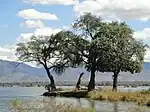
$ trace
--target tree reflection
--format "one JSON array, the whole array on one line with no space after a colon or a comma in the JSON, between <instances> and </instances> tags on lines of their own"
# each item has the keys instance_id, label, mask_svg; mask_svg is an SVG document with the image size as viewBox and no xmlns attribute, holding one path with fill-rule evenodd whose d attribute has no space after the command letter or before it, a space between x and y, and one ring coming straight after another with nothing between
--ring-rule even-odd
<instances>
[{"instance_id":1,"label":"tree reflection","mask_svg":"<svg viewBox=\"0 0 150 112\"><path fill-rule=\"evenodd\" d=\"M114 107L114 111L112 112L119 112L118 109L118 102L117 101L112 104L114 104L113 109Z\"/></svg>"},{"instance_id":2,"label":"tree reflection","mask_svg":"<svg viewBox=\"0 0 150 112\"><path fill-rule=\"evenodd\" d=\"M95 101L93 100L87 99L87 100L89 103L90 107L92 110L92 112L96 112L95 107Z\"/></svg>"}]
</instances>

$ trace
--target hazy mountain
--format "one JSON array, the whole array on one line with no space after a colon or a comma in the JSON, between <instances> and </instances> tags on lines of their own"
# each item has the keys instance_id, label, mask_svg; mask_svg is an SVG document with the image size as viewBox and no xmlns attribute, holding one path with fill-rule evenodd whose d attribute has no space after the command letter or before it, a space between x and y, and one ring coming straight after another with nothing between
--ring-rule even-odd
<instances>
[{"instance_id":1,"label":"hazy mountain","mask_svg":"<svg viewBox=\"0 0 150 112\"><path fill-rule=\"evenodd\" d=\"M4 60L0 60L0 76L6 75L7 74L11 74L13 72L17 72L18 73L19 72L25 74L32 75L41 76L46 72L42 69L44 68L38 68L32 67L28 65L23 63L24 64L20 64L17 68L16 66L20 63L16 62L13 62Z\"/></svg>"},{"instance_id":2,"label":"hazy mountain","mask_svg":"<svg viewBox=\"0 0 150 112\"><path fill-rule=\"evenodd\" d=\"M0 60L0 81L3 82L11 82L18 81L16 82L23 81L48 81L48 78L46 74L44 69L42 68L40 68L32 67L26 64L21 64L16 68L15 68L18 63L19 62L14 62L2 60ZM85 81L89 80L90 73L85 70L86 69L80 68L69 68L63 75L59 76L58 76L54 73L52 73L57 81L76 81L78 77L81 72L84 72L85 74L83 78ZM130 75L132 74L128 73L120 73L119 80L126 81L133 81L135 80L140 81L144 80L145 81L150 81L150 62L146 62L144 65L144 67L141 73L137 74ZM111 81L112 79L112 73L96 73L96 80L99 81Z\"/></svg>"},{"instance_id":3,"label":"hazy mountain","mask_svg":"<svg viewBox=\"0 0 150 112\"><path fill-rule=\"evenodd\" d=\"M47 79L46 74L45 76L45 72L43 68L38 68L32 67L28 65L23 63L24 64L20 64L17 62L13 62L4 60L0 60L0 81L2 82L21 81L42 81ZM16 66L19 64L19 65L17 68Z\"/></svg>"}]
</instances>

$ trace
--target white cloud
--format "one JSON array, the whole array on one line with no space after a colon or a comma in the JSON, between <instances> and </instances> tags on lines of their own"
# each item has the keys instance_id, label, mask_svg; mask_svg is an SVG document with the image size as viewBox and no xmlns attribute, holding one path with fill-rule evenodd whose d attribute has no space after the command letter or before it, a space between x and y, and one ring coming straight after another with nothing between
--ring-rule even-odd
<instances>
[{"instance_id":1,"label":"white cloud","mask_svg":"<svg viewBox=\"0 0 150 112\"><path fill-rule=\"evenodd\" d=\"M15 61L19 62L17 56L15 55L16 51L16 45L15 44L13 45L1 46L0 49L0 59L5 60L11 61ZM35 62L24 62L27 64L34 67L37 67Z\"/></svg>"},{"instance_id":2,"label":"white cloud","mask_svg":"<svg viewBox=\"0 0 150 112\"><path fill-rule=\"evenodd\" d=\"M143 30L137 31L134 33L134 37L137 39L143 40L147 40L148 39L149 41L150 37L150 28L144 28Z\"/></svg>"},{"instance_id":3,"label":"white cloud","mask_svg":"<svg viewBox=\"0 0 150 112\"><path fill-rule=\"evenodd\" d=\"M62 30L60 29L53 29L49 27L43 27L45 28L40 28L36 29L33 33L26 33L20 34L20 36L16 39L16 43L23 42L28 42L33 35L38 37L39 36L49 36L58 32ZM15 45L17 44L12 44L14 45L10 45L0 46L0 59L12 61L17 61L18 58L17 57L15 54L16 54L16 50L15 52L17 46ZM32 66L36 66L37 65L33 62L34 63L26 63Z\"/></svg>"},{"instance_id":4,"label":"white cloud","mask_svg":"<svg viewBox=\"0 0 150 112\"><path fill-rule=\"evenodd\" d=\"M145 57L145 62L150 62L150 49L148 47Z\"/></svg>"},{"instance_id":5,"label":"white cloud","mask_svg":"<svg viewBox=\"0 0 150 112\"><path fill-rule=\"evenodd\" d=\"M49 5L58 4L69 5L73 5L78 3L78 0L22 0L26 3L36 4Z\"/></svg>"},{"instance_id":6,"label":"white cloud","mask_svg":"<svg viewBox=\"0 0 150 112\"><path fill-rule=\"evenodd\" d=\"M144 28L143 30L135 31L133 37L134 35L134 39L135 38L138 40L142 40L142 41L150 46L150 28ZM146 51L145 60L144 58L145 62L150 62L150 48L147 48L147 53Z\"/></svg>"},{"instance_id":7,"label":"white cloud","mask_svg":"<svg viewBox=\"0 0 150 112\"><path fill-rule=\"evenodd\" d=\"M67 26L63 26L64 31L65 30L68 30L70 28Z\"/></svg>"},{"instance_id":8,"label":"white cloud","mask_svg":"<svg viewBox=\"0 0 150 112\"><path fill-rule=\"evenodd\" d=\"M21 42L24 43L30 41L30 39L33 35L33 33L24 33L20 34L20 35L17 39L16 38L17 42Z\"/></svg>"},{"instance_id":9,"label":"white cloud","mask_svg":"<svg viewBox=\"0 0 150 112\"><path fill-rule=\"evenodd\" d=\"M8 45L10 46L6 45L8 46L0 46L0 59L12 61L16 61L17 59L17 57L15 55L15 50L16 46L14 45Z\"/></svg>"},{"instance_id":10,"label":"white cloud","mask_svg":"<svg viewBox=\"0 0 150 112\"><path fill-rule=\"evenodd\" d=\"M62 29L65 30L72 30L71 27L73 26L70 25L68 26L63 26ZM72 22L72 24L73 24L73 23Z\"/></svg>"},{"instance_id":11,"label":"white cloud","mask_svg":"<svg viewBox=\"0 0 150 112\"><path fill-rule=\"evenodd\" d=\"M62 30L60 29L53 29L49 27L44 27L46 28L40 28L35 30L33 34L36 36L49 36L53 34L55 34L60 31Z\"/></svg>"},{"instance_id":12,"label":"white cloud","mask_svg":"<svg viewBox=\"0 0 150 112\"><path fill-rule=\"evenodd\" d=\"M74 6L74 11L79 14L81 15L86 12L91 12L93 14L101 16L101 17L118 20L132 20L130 19L136 20L134 19L139 20L146 21L150 19L150 10L149 3L150 5L150 0L85 0L80 3Z\"/></svg>"},{"instance_id":13,"label":"white cloud","mask_svg":"<svg viewBox=\"0 0 150 112\"><path fill-rule=\"evenodd\" d=\"M38 36L36 37L41 36L49 36L53 34L55 34L60 31L62 30L60 29L53 29L49 27L43 27L45 28L40 28L36 29L33 33L25 33L19 34L21 35L17 38L17 42L27 42L31 40L29 39L33 36Z\"/></svg>"},{"instance_id":14,"label":"white cloud","mask_svg":"<svg viewBox=\"0 0 150 112\"><path fill-rule=\"evenodd\" d=\"M5 49L7 48L0 47L0 52L6 53L11 51L9 50L11 49Z\"/></svg>"},{"instance_id":15,"label":"white cloud","mask_svg":"<svg viewBox=\"0 0 150 112\"><path fill-rule=\"evenodd\" d=\"M23 18L26 19L39 20L58 20L58 17L54 14L48 13L40 12L34 9L26 9L18 12L18 16Z\"/></svg>"},{"instance_id":16,"label":"white cloud","mask_svg":"<svg viewBox=\"0 0 150 112\"><path fill-rule=\"evenodd\" d=\"M20 25L26 28L41 28L45 27L44 23L40 20L28 20L26 21Z\"/></svg>"}]
</instances>

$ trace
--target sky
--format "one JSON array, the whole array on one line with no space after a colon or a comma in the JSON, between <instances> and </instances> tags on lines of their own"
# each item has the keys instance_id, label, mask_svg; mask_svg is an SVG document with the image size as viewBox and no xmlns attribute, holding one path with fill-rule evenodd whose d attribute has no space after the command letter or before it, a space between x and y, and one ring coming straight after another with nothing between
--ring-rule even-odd
<instances>
[{"instance_id":1,"label":"sky","mask_svg":"<svg viewBox=\"0 0 150 112\"><path fill-rule=\"evenodd\" d=\"M57 32L61 31L63 29L69 29L71 23L86 12L90 12L94 15L100 16L104 21L125 21L134 31L134 38L139 39L137 40L142 40L150 46L150 10L149 3L150 5L150 0L0 0L0 12L1 16L0 21L0 35L1 33L0 42L0 59L7 60L17 60L17 57L15 55L16 44L20 42L25 42L29 40L32 35L50 35ZM150 61L150 50L148 49L145 56L145 61Z\"/></svg>"}]
</instances>

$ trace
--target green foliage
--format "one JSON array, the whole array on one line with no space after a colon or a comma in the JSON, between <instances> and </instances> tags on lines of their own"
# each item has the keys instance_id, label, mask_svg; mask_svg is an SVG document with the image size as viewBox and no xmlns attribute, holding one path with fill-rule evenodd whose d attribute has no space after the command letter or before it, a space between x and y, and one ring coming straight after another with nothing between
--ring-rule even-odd
<instances>
[{"instance_id":1,"label":"green foliage","mask_svg":"<svg viewBox=\"0 0 150 112\"><path fill-rule=\"evenodd\" d=\"M18 56L20 61L25 62L36 62L38 66L39 65L42 65L46 71L47 74L51 82L51 89L52 91L56 90L55 83L54 79L50 71L52 69L56 74L60 75L66 70L65 61L66 61L61 54L60 49L60 44L58 40L57 36L51 35L53 36L45 36L37 37L33 36L27 43L20 43L16 46L18 46L16 50L17 51L16 55Z\"/></svg>"},{"instance_id":2,"label":"green foliage","mask_svg":"<svg viewBox=\"0 0 150 112\"><path fill-rule=\"evenodd\" d=\"M42 65L46 68L52 68L58 74L62 74L67 67L73 67L84 66L86 70L91 72L91 77L89 85L92 85L91 89L94 89L95 81L95 71L104 72L114 72L114 83L117 83L117 79L119 72L124 71L122 72L139 73L143 66L144 60L144 56L146 51L147 45L141 41L137 41L133 36L133 31L127 24L123 22L119 23L120 22L115 22L107 23L102 21L100 17L94 16L88 13L79 18L79 19L75 21L72 27L75 32L69 31L62 31L56 34L49 37L32 37L30 42L24 43L19 43L17 50L17 55L19 55L19 60L27 62L34 61Z\"/></svg>"},{"instance_id":3,"label":"green foliage","mask_svg":"<svg viewBox=\"0 0 150 112\"><path fill-rule=\"evenodd\" d=\"M89 13L85 15L80 17L73 25L73 29L74 29L78 32L74 33L70 31L64 31L60 32L55 36L58 36L62 42L61 49L62 47L62 51L66 58L69 60L70 66L80 66L78 65L84 66L90 72L93 67L95 68L97 64L97 58L99 58L98 54L100 54L99 47L101 46L97 46L98 44L97 38L96 35L103 25L105 23L101 22L101 19L91 15Z\"/></svg>"},{"instance_id":4,"label":"green foliage","mask_svg":"<svg viewBox=\"0 0 150 112\"><path fill-rule=\"evenodd\" d=\"M21 105L22 102L18 99L17 99L10 101L11 108L9 109L14 111L15 111L15 110L19 112L24 112Z\"/></svg>"},{"instance_id":5,"label":"green foliage","mask_svg":"<svg viewBox=\"0 0 150 112\"><path fill-rule=\"evenodd\" d=\"M112 72L119 71L119 72L122 71L126 72L128 71L132 73L137 73L141 71L144 61L144 57L147 45L140 41L138 41L134 38L133 37L133 33L132 29L128 27L125 23L112 22L112 23L107 24L105 29L96 35L99 39L99 43L103 41L105 41L102 49L102 54L105 55L101 58L100 62L102 62L103 60L102 66L98 66L103 69L104 69L104 71Z\"/></svg>"},{"instance_id":6,"label":"green foliage","mask_svg":"<svg viewBox=\"0 0 150 112\"><path fill-rule=\"evenodd\" d=\"M76 67L83 64L83 60L84 61L82 56L81 54L85 55L83 53L84 48L85 49L86 49L87 41L83 39L79 36L74 34L73 32L69 31L63 31L58 33L54 36L59 40L60 45L60 49L59 47L61 53L59 53L63 56L63 60L67 60L66 63L67 66L72 67Z\"/></svg>"},{"instance_id":7,"label":"green foliage","mask_svg":"<svg viewBox=\"0 0 150 112\"><path fill-rule=\"evenodd\" d=\"M50 36L46 36L38 37L33 36L31 39L31 40L26 43L20 43L16 46L18 46L16 50L17 51L16 55L18 56L19 60L19 61L26 62L35 62L38 64L36 65L41 65L48 69L52 69L58 74L62 74L65 70L65 66L64 68L63 63L65 60L62 61L62 56L60 55L59 48L60 48L59 43L54 35Z\"/></svg>"},{"instance_id":8,"label":"green foliage","mask_svg":"<svg viewBox=\"0 0 150 112\"><path fill-rule=\"evenodd\" d=\"M64 31L59 33L58 35L63 38L61 43L65 43L62 48L62 51L64 51L64 56L68 59L72 66L77 66L81 65L85 67L87 71L91 71L91 76L92 76L90 81L93 81L90 84L94 83L94 76L96 71L103 72L112 72L116 74L115 78L121 71L126 72L136 73L140 72L143 66L144 61L144 57L146 50L147 45L142 42L143 41L138 41L134 38L133 37L133 30L125 23L114 22L108 23L102 22L101 18L94 16L89 13L87 13L74 22L73 26L73 30L77 32L73 33L70 31ZM66 38L67 40L64 39Z\"/></svg>"},{"instance_id":9,"label":"green foliage","mask_svg":"<svg viewBox=\"0 0 150 112\"><path fill-rule=\"evenodd\" d=\"M139 93L144 94L150 94L150 90L143 90Z\"/></svg>"}]
</instances>

